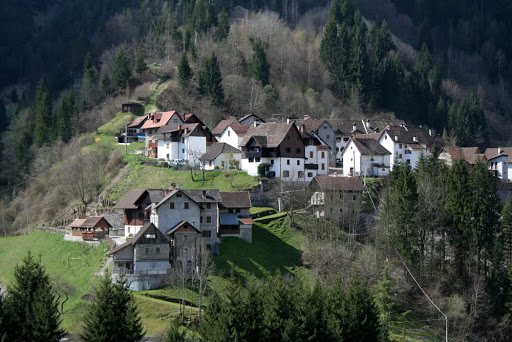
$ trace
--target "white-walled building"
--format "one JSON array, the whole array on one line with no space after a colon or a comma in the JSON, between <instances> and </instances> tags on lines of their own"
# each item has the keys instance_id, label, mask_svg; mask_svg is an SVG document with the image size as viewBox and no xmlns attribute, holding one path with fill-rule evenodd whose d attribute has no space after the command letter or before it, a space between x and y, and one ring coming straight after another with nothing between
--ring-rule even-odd
<instances>
[{"instance_id":1,"label":"white-walled building","mask_svg":"<svg viewBox=\"0 0 512 342\"><path fill-rule=\"evenodd\" d=\"M240 149L240 144L250 127L251 126L247 126L238 124L232 124L227 126L218 138L218 141L228 144L236 149Z\"/></svg>"},{"instance_id":2,"label":"white-walled building","mask_svg":"<svg viewBox=\"0 0 512 342\"><path fill-rule=\"evenodd\" d=\"M279 178L284 181L305 181L305 144L299 131L294 123L274 122L258 124L257 126L251 126L241 143L242 153L242 159L241 168L249 174L254 176L258 175L258 165L263 164L265 168L265 175L271 178Z\"/></svg>"},{"instance_id":3,"label":"white-walled building","mask_svg":"<svg viewBox=\"0 0 512 342\"><path fill-rule=\"evenodd\" d=\"M301 133L305 133L320 140L322 144L328 147L328 151L322 151L328 153L328 165L334 166L336 161L336 138L334 130L327 120L321 119L313 119L308 117L310 116L305 116L305 118L300 120L293 120ZM307 154L305 158L308 158Z\"/></svg>"},{"instance_id":4,"label":"white-walled building","mask_svg":"<svg viewBox=\"0 0 512 342\"><path fill-rule=\"evenodd\" d=\"M241 155L242 155L241 151L230 145L226 143L222 142L218 142L213 144L209 147L207 151L200 159L203 170L228 169L240 169Z\"/></svg>"},{"instance_id":5,"label":"white-walled building","mask_svg":"<svg viewBox=\"0 0 512 342\"><path fill-rule=\"evenodd\" d=\"M432 149L436 143L433 136L430 135L429 132L422 128L417 127L395 126L388 126L380 134L379 143L387 150L391 152L390 169L391 171L395 162L407 164L413 168L416 166L422 152L426 156L430 155Z\"/></svg>"},{"instance_id":6,"label":"white-walled building","mask_svg":"<svg viewBox=\"0 0 512 342\"><path fill-rule=\"evenodd\" d=\"M145 142L145 153L146 157L153 158L157 158L157 148L158 144L154 136L161 127L170 124L183 124L183 121L179 114L175 111L170 111L166 112L159 112L148 114L146 120L142 126L141 129L144 133L146 137Z\"/></svg>"},{"instance_id":7,"label":"white-walled building","mask_svg":"<svg viewBox=\"0 0 512 342\"><path fill-rule=\"evenodd\" d=\"M378 143L378 135L374 134L369 135L358 135L350 138L348 143L345 147L342 154L343 162L343 176L388 176L390 171L390 162L391 152Z\"/></svg>"},{"instance_id":8,"label":"white-walled building","mask_svg":"<svg viewBox=\"0 0 512 342\"><path fill-rule=\"evenodd\" d=\"M512 148L503 148L500 147L496 148L490 148L486 149L485 154L485 159L487 160L489 169L496 177L507 182L510 178L511 166L509 162L510 154L508 154L512 152Z\"/></svg>"}]
</instances>

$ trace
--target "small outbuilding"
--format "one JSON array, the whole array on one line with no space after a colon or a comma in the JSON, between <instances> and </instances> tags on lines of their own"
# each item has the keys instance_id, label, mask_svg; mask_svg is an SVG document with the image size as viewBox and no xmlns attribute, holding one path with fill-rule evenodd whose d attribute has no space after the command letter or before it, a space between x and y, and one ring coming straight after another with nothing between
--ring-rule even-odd
<instances>
[{"instance_id":1,"label":"small outbuilding","mask_svg":"<svg viewBox=\"0 0 512 342\"><path fill-rule=\"evenodd\" d=\"M69 226L72 230L72 236L80 236L84 240L97 240L102 239L109 235L109 231L112 226L103 216L88 216L90 217L79 219L75 219Z\"/></svg>"}]
</instances>

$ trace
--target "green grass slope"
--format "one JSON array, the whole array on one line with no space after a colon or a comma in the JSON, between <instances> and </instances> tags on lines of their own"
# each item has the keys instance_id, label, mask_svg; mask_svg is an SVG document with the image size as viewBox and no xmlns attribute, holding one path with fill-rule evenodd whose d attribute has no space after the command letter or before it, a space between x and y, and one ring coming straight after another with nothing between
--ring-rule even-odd
<instances>
[{"instance_id":1,"label":"green grass slope","mask_svg":"<svg viewBox=\"0 0 512 342\"><path fill-rule=\"evenodd\" d=\"M29 251L37 258L41 257L41 261L51 278L59 277L68 282L76 289L76 294L70 297L64 307L63 328L69 331L76 331L77 325L81 321L86 302L80 298L86 294L91 293L94 282L94 274L104 263L106 254L104 245L93 247L84 243L63 241L63 235L46 232L34 231L27 235L0 239L0 281L6 285L10 284L13 279L15 267Z\"/></svg>"}]
</instances>

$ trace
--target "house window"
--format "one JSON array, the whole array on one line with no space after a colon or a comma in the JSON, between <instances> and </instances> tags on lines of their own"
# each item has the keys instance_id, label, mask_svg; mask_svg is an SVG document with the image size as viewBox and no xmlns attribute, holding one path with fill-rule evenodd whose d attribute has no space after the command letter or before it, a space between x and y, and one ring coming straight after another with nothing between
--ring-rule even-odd
<instances>
[{"instance_id":1,"label":"house window","mask_svg":"<svg viewBox=\"0 0 512 342\"><path fill-rule=\"evenodd\" d=\"M249 158L249 163L250 163L254 162L254 158Z\"/></svg>"},{"instance_id":2,"label":"house window","mask_svg":"<svg viewBox=\"0 0 512 342\"><path fill-rule=\"evenodd\" d=\"M185 149L182 149L182 153L185 153Z\"/></svg>"},{"instance_id":3,"label":"house window","mask_svg":"<svg viewBox=\"0 0 512 342\"><path fill-rule=\"evenodd\" d=\"M325 152L322 151L321 154L321 158L325 158Z\"/></svg>"},{"instance_id":4,"label":"house window","mask_svg":"<svg viewBox=\"0 0 512 342\"><path fill-rule=\"evenodd\" d=\"M355 202L356 198L356 195L353 195L353 199Z\"/></svg>"},{"instance_id":5,"label":"house window","mask_svg":"<svg viewBox=\"0 0 512 342\"><path fill-rule=\"evenodd\" d=\"M327 125L324 125L323 128L326 129L327 129Z\"/></svg>"},{"instance_id":6,"label":"house window","mask_svg":"<svg viewBox=\"0 0 512 342\"><path fill-rule=\"evenodd\" d=\"M385 135L385 141L387 139L387 135Z\"/></svg>"},{"instance_id":7,"label":"house window","mask_svg":"<svg viewBox=\"0 0 512 342\"><path fill-rule=\"evenodd\" d=\"M347 137L343 138L344 141L346 142L350 139Z\"/></svg>"},{"instance_id":8,"label":"house window","mask_svg":"<svg viewBox=\"0 0 512 342\"><path fill-rule=\"evenodd\" d=\"M212 221L212 217L211 216L207 216L206 219L206 223L211 223Z\"/></svg>"},{"instance_id":9,"label":"house window","mask_svg":"<svg viewBox=\"0 0 512 342\"><path fill-rule=\"evenodd\" d=\"M212 247L211 244L206 244L206 247L207 251L211 251Z\"/></svg>"},{"instance_id":10,"label":"house window","mask_svg":"<svg viewBox=\"0 0 512 342\"><path fill-rule=\"evenodd\" d=\"M411 163L410 164L410 159L407 159L406 162L409 166Z\"/></svg>"},{"instance_id":11,"label":"house window","mask_svg":"<svg viewBox=\"0 0 512 342\"><path fill-rule=\"evenodd\" d=\"M297 165L301 166L300 165L300 160L297 160Z\"/></svg>"},{"instance_id":12,"label":"house window","mask_svg":"<svg viewBox=\"0 0 512 342\"><path fill-rule=\"evenodd\" d=\"M203 216L200 216L200 222L202 225L203 221Z\"/></svg>"},{"instance_id":13,"label":"house window","mask_svg":"<svg viewBox=\"0 0 512 342\"><path fill-rule=\"evenodd\" d=\"M181 142L184 143L184 138L183 139L182 137Z\"/></svg>"},{"instance_id":14,"label":"house window","mask_svg":"<svg viewBox=\"0 0 512 342\"><path fill-rule=\"evenodd\" d=\"M287 139L288 140L290 140L290 136L288 134Z\"/></svg>"},{"instance_id":15,"label":"house window","mask_svg":"<svg viewBox=\"0 0 512 342\"><path fill-rule=\"evenodd\" d=\"M183 235L183 241L187 241L188 239L188 235ZM186 252L186 249L185 250Z\"/></svg>"},{"instance_id":16,"label":"house window","mask_svg":"<svg viewBox=\"0 0 512 342\"><path fill-rule=\"evenodd\" d=\"M156 247L156 254L160 254L161 250L160 247Z\"/></svg>"},{"instance_id":17,"label":"house window","mask_svg":"<svg viewBox=\"0 0 512 342\"><path fill-rule=\"evenodd\" d=\"M170 158L169 154L166 154L166 159L169 160Z\"/></svg>"},{"instance_id":18,"label":"house window","mask_svg":"<svg viewBox=\"0 0 512 342\"><path fill-rule=\"evenodd\" d=\"M241 209L236 209L236 213L240 213L241 211Z\"/></svg>"},{"instance_id":19,"label":"house window","mask_svg":"<svg viewBox=\"0 0 512 342\"><path fill-rule=\"evenodd\" d=\"M221 161L221 167L224 168L225 166L225 161Z\"/></svg>"},{"instance_id":20,"label":"house window","mask_svg":"<svg viewBox=\"0 0 512 342\"><path fill-rule=\"evenodd\" d=\"M230 130L228 130L227 135L230 136Z\"/></svg>"},{"instance_id":21,"label":"house window","mask_svg":"<svg viewBox=\"0 0 512 342\"><path fill-rule=\"evenodd\" d=\"M326 135L326 139L330 139L330 135Z\"/></svg>"},{"instance_id":22,"label":"house window","mask_svg":"<svg viewBox=\"0 0 512 342\"><path fill-rule=\"evenodd\" d=\"M202 236L205 237L211 237L211 232L210 230L206 230L202 232Z\"/></svg>"},{"instance_id":23,"label":"house window","mask_svg":"<svg viewBox=\"0 0 512 342\"><path fill-rule=\"evenodd\" d=\"M289 177L289 171L283 171L283 177Z\"/></svg>"},{"instance_id":24,"label":"house window","mask_svg":"<svg viewBox=\"0 0 512 342\"><path fill-rule=\"evenodd\" d=\"M302 171L298 171L298 178L304 178L304 172Z\"/></svg>"},{"instance_id":25,"label":"house window","mask_svg":"<svg viewBox=\"0 0 512 342\"><path fill-rule=\"evenodd\" d=\"M287 165L290 165L290 160L288 158L287 163Z\"/></svg>"},{"instance_id":26,"label":"house window","mask_svg":"<svg viewBox=\"0 0 512 342\"><path fill-rule=\"evenodd\" d=\"M259 163L261 160L261 158L260 157L256 157L255 160L255 162Z\"/></svg>"},{"instance_id":27,"label":"house window","mask_svg":"<svg viewBox=\"0 0 512 342\"><path fill-rule=\"evenodd\" d=\"M401 149L402 148L402 144L399 144L399 148Z\"/></svg>"},{"instance_id":28,"label":"house window","mask_svg":"<svg viewBox=\"0 0 512 342\"><path fill-rule=\"evenodd\" d=\"M325 165L323 162L321 165L321 169L324 170L325 170Z\"/></svg>"},{"instance_id":29,"label":"house window","mask_svg":"<svg viewBox=\"0 0 512 342\"><path fill-rule=\"evenodd\" d=\"M150 251L149 247L146 247L144 251L145 256L146 255L149 255Z\"/></svg>"},{"instance_id":30,"label":"house window","mask_svg":"<svg viewBox=\"0 0 512 342\"><path fill-rule=\"evenodd\" d=\"M206 206L207 209L211 209L211 203L207 203Z\"/></svg>"},{"instance_id":31,"label":"house window","mask_svg":"<svg viewBox=\"0 0 512 342\"><path fill-rule=\"evenodd\" d=\"M179 198L182 197L182 193L179 193L175 196Z\"/></svg>"},{"instance_id":32,"label":"house window","mask_svg":"<svg viewBox=\"0 0 512 342\"><path fill-rule=\"evenodd\" d=\"M308 172L307 175L309 177L313 177L313 173L312 172Z\"/></svg>"},{"instance_id":33,"label":"house window","mask_svg":"<svg viewBox=\"0 0 512 342\"><path fill-rule=\"evenodd\" d=\"M174 202L170 202L169 205L170 209L174 209L175 207L174 206Z\"/></svg>"},{"instance_id":34,"label":"house window","mask_svg":"<svg viewBox=\"0 0 512 342\"><path fill-rule=\"evenodd\" d=\"M300 153L299 154L301 153L301 148L296 148L296 153Z\"/></svg>"},{"instance_id":35,"label":"house window","mask_svg":"<svg viewBox=\"0 0 512 342\"><path fill-rule=\"evenodd\" d=\"M310 158L313 158L314 156L314 155L313 151L310 151Z\"/></svg>"},{"instance_id":36,"label":"house window","mask_svg":"<svg viewBox=\"0 0 512 342\"><path fill-rule=\"evenodd\" d=\"M184 202L184 209L189 209L189 202Z\"/></svg>"},{"instance_id":37,"label":"house window","mask_svg":"<svg viewBox=\"0 0 512 342\"><path fill-rule=\"evenodd\" d=\"M212 166L212 161L209 161L209 166Z\"/></svg>"},{"instance_id":38,"label":"house window","mask_svg":"<svg viewBox=\"0 0 512 342\"><path fill-rule=\"evenodd\" d=\"M289 147L287 147L286 150L287 153L290 153L291 152L291 148Z\"/></svg>"},{"instance_id":39,"label":"house window","mask_svg":"<svg viewBox=\"0 0 512 342\"><path fill-rule=\"evenodd\" d=\"M271 160L270 163L272 165L274 165L274 160Z\"/></svg>"},{"instance_id":40,"label":"house window","mask_svg":"<svg viewBox=\"0 0 512 342\"><path fill-rule=\"evenodd\" d=\"M399 154L399 158L402 158L402 154Z\"/></svg>"}]
</instances>

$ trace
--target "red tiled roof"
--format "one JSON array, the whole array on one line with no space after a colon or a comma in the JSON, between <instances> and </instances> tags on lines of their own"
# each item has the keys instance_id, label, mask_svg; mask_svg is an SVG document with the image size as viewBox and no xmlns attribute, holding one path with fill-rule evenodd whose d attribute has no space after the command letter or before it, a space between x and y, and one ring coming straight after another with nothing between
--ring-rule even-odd
<instances>
[{"instance_id":1,"label":"red tiled roof","mask_svg":"<svg viewBox=\"0 0 512 342\"><path fill-rule=\"evenodd\" d=\"M150 114L149 113L148 118L147 120L141 128L143 129L156 128L166 125L175 114L179 116L176 111L170 111L168 112L161 112Z\"/></svg>"},{"instance_id":2,"label":"red tiled roof","mask_svg":"<svg viewBox=\"0 0 512 342\"><path fill-rule=\"evenodd\" d=\"M229 125L237 135L241 136L246 134L250 127L251 126L244 125L233 124Z\"/></svg>"}]
</instances>

